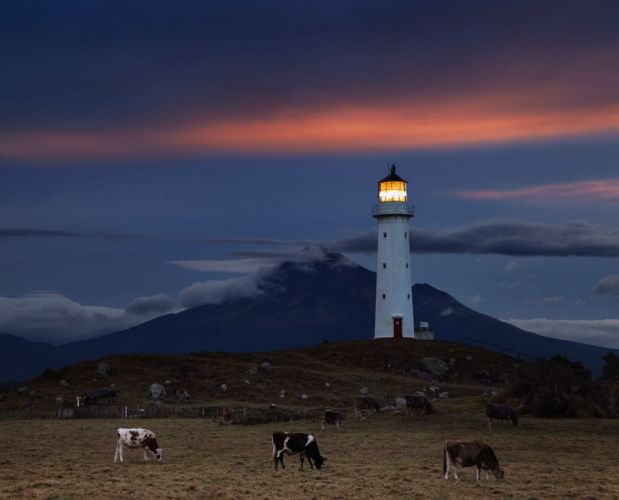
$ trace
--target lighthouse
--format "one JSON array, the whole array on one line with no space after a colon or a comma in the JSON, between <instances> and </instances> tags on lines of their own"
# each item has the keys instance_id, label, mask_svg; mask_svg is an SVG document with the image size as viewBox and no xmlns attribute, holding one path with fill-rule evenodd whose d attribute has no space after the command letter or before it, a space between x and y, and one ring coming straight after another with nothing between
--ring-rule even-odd
<instances>
[{"instance_id":1,"label":"lighthouse","mask_svg":"<svg viewBox=\"0 0 619 500\"><path fill-rule=\"evenodd\" d=\"M412 298L412 288L410 261L410 236L409 221L414 215L413 205L408 205L407 182L396 174L396 166L392 165L388 176L378 182L378 204L373 207L373 216L378 222L377 277L376 288L375 327L374 338L415 338Z\"/></svg>"}]
</instances>

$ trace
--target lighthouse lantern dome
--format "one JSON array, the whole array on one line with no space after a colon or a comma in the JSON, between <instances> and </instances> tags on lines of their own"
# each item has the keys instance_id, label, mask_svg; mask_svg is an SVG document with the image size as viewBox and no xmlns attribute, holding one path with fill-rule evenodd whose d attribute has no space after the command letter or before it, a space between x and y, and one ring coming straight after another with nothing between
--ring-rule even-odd
<instances>
[{"instance_id":1,"label":"lighthouse lantern dome","mask_svg":"<svg viewBox=\"0 0 619 500\"><path fill-rule=\"evenodd\" d=\"M388 176L379 181L378 186L378 195L380 203L397 202L407 202L407 182L396 174L396 169L395 165L392 165Z\"/></svg>"}]
</instances>

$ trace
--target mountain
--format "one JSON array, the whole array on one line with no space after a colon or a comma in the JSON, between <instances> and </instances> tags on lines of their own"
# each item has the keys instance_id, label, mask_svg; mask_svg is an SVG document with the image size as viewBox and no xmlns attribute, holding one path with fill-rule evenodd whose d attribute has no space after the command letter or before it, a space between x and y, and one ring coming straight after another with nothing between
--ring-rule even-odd
<instances>
[{"instance_id":1,"label":"mountain","mask_svg":"<svg viewBox=\"0 0 619 500\"><path fill-rule=\"evenodd\" d=\"M466 342L493 350L502 351L515 357L520 353L525 360L543 357L551 357L557 354L561 354L575 361L579 361L596 374L600 374L603 363L602 356L611 351L619 354L618 350L543 336L522 330L510 324L475 311L461 304L448 294L427 284L418 284L413 286L414 307L416 320L429 321L436 333L437 339L455 342Z\"/></svg>"},{"instance_id":2,"label":"mountain","mask_svg":"<svg viewBox=\"0 0 619 500\"><path fill-rule=\"evenodd\" d=\"M50 344L32 342L23 338L4 333L0 333L0 382L18 381L26 379L41 372L45 367L49 366L56 357L58 348Z\"/></svg>"},{"instance_id":3,"label":"mountain","mask_svg":"<svg viewBox=\"0 0 619 500\"><path fill-rule=\"evenodd\" d=\"M321 257L307 262L283 262L260 280L258 296L199 306L174 314L166 315L125 330L78 342L57 346L33 343L11 336L0 337L0 352L4 353L4 346L8 345L12 354L6 355L7 365L2 364L1 380L17 380L36 375L48 367L54 368L84 360L131 352L176 354L201 351L256 352L308 346L324 342L371 339L373 335L375 286L375 274L339 254L326 252ZM468 338L489 349L507 348L536 357L546 357L559 353L580 361L596 373L601 369L602 357L609 349L544 337L521 330L514 326L469 309L449 295L426 284L413 286L413 295L416 321L429 321L436 333L437 339L458 342Z\"/></svg>"}]
</instances>

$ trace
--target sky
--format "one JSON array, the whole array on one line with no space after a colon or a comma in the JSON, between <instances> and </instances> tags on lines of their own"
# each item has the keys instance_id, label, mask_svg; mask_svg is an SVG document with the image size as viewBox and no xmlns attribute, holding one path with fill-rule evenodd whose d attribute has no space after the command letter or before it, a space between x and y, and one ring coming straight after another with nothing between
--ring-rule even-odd
<instances>
[{"instance_id":1,"label":"sky","mask_svg":"<svg viewBox=\"0 0 619 500\"><path fill-rule=\"evenodd\" d=\"M412 279L442 288L469 307L543 334L619 348L619 56L618 3L613 1L291 1L131 2L95 1L7 2L0 3L0 307L0 331L57 344L112 331L197 304L253 294L267 269L283 260L315 258L314 243L342 252L365 267L375 268L375 224L370 211L376 200L376 184L392 162L409 182L409 199L417 208L412 224Z\"/></svg>"}]
</instances>

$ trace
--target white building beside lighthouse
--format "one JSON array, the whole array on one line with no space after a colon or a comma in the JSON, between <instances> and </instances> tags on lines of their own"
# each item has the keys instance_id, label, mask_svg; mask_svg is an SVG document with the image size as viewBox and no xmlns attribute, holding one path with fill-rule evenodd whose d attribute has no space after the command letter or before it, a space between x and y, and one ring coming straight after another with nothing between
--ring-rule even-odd
<instances>
[{"instance_id":1,"label":"white building beside lighthouse","mask_svg":"<svg viewBox=\"0 0 619 500\"><path fill-rule=\"evenodd\" d=\"M414 215L413 206L407 203L407 182L396 174L396 167L392 165L388 176L378 182L378 204L373 207L373 216L378 222L378 236L375 323L374 338L415 338L412 298L412 284L410 262L409 221Z\"/></svg>"}]
</instances>

